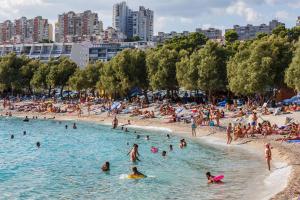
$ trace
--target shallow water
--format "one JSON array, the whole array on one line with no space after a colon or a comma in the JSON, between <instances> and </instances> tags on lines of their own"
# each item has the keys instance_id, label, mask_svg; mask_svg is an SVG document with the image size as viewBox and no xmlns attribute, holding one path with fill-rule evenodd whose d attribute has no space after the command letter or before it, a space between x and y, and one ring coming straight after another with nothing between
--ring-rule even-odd
<instances>
[{"instance_id":1,"label":"shallow water","mask_svg":"<svg viewBox=\"0 0 300 200\"><path fill-rule=\"evenodd\" d=\"M114 199L118 200L137 199L199 199L203 200L236 199L258 199L259 191L264 189L261 183L265 176L264 163L254 154L249 153L240 148L214 147L207 144L187 139L188 147L184 149L178 149L179 137L172 136L168 140L165 133L148 131L136 129L137 133L131 128L129 134L119 130L113 130L109 127L91 123L77 123L78 129L72 130L72 122L62 122L61 124L56 121L44 120L33 120L25 124L21 119L7 118L0 118L0 199L97 199L101 200ZM205 174L208 170L216 175L225 174L224 185L207 185ZM129 161L128 152L133 143L138 143L141 161L134 165ZM130 174L132 166L137 166L139 171L151 177L138 180L123 179L124 174ZM101 172L100 167L105 161L109 161L111 165L111 170L109 174ZM159 147L159 153L153 154L150 150L151 146ZM167 151L167 157L163 158L161 154L162 149ZM169 144L173 144L174 150L170 153L168 148ZM41 148L37 150L36 141L41 141ZM149 141L144 139L147 134L151 137ZM10 134L14 134L15 138L10 140ZM69 124L69 129L65 130L65 124ZM23 130L27 130L27 135L23 136ZM141 135L141 139L136 139L137 134Z\"/></svg>"}]
</instances>

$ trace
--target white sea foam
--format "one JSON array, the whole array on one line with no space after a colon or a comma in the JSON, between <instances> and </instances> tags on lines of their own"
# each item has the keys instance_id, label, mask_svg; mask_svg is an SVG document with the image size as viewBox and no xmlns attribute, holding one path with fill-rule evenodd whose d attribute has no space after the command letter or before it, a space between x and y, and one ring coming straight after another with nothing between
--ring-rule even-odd
<instances>
[{"instance_id":1,"label":"white sea foam","mask_svg":"<svg viewBox=\"0 0 300 200\"><path fill-rule=\"evenodd\" d=\"M264 181L264 185L265 185L267 189L265 193L264 192L263 200L268 200L275 195L280 192L286 187L287 187L288 181L289 176L290 176L292 169L292 167L282 162L277 162L275 163L274 164L275 170L271 172L271 173Z\"/></svg>"},{"instance_id":2,"label":"white sea foam","mask_svg":"<svg viewBox=\"0 0 300 200\"><path fill-rule=\"evenodd\" d=\"M169 128L162 127L146 126L130 125L129 125L126 127L132 128L136 128L140 129L149 130L156 131L167 132L171 133L173 131Z\"/></svg>"}]
</instances>

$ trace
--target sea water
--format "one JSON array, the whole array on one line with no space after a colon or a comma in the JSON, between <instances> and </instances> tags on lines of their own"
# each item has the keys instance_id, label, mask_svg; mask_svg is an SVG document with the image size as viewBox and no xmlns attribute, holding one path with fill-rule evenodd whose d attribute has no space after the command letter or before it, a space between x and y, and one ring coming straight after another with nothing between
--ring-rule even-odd
<instances>
[{"instance_id":1,"label":"sea water","mask_svg":"<svg viewBox=\"0 0 300 200\"><path fill-rule=\"evenodd\" d=\"M30 120L30 122L24 122L20 119L14 118L0 118L0 199L73 199L126 200L195 199L207 200L236 199L259 199L259 191L264 189L263 182L266 173L265 165L259 157L240 148L228 148L224 146L211 145L186 138L188 148L180 149L179 144L180 137L171 135L170 140L166 136L167 132L159 131L152 132L148 130L129 128L129 132L125 132L120 129L112 130L111 127L92 123L83 123L77 122L77 129L72 129L72 121L60 122L52 120ZM225 174L224 184L218 184L208 185L205 174L208 170L214 175ZM140 162L132 163L127 154L134 143L139 144ZM126 174L130 174L133 166L149 177L133 181L126 178ZM111 162L111 169L108 174L101 171L101 165L107 161ZM151 152L151 146L158 147L159 151L155 154ZM165 158L160 155L163 150L168 151ZM174 150L169 152L169 144L173 145ZM41 148L35 147L39 140ZM146 135L150 135L150 140L145 140ZM14 134L14 139L10 139L10 134ZM69 129L64 129L67 123ZM138 140L137 134L141 136ZM24 130L27 134L23 135Z\"/></svg>"}]
</instances>

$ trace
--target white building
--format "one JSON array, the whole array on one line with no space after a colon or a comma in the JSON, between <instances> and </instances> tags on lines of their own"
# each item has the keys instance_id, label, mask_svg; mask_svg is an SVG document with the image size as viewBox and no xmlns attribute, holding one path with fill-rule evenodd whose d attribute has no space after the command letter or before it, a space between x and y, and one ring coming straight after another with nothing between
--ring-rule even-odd
<instances>
[{"instance_id":1,"label":"white building","mask_svg":"<svg viewBox=\"0 0 300 200\"><path fill-rule=\"evenodd\" d=\"M61 57L67 57L74 61L77 65L81 67L85 67L89 62L94 62L98 60L107 61L111 59L124 49L129 48L134 48L143 49L151 48L155 47L155 43L151 42L145 42L142 41L138 42L124 42L106 43L92 44L91 42L71 43L48 43L26 44L16 44L0 45L0 57L6 55L10 53L14 53L18 56L24 55L32 59L37 59L43 62L47 62L51 59L57 59Z\"/></svg>"},{"instance_id":2,"label":"white building","mask_svg":"<svg viewBox=\"0 0 300 200\"><path fill-rule=\"evenodd\" d=\"M300 16L298 16L298 18L296 22L296 26L300 26Z\"/></svg>"},{"instance_id":3,"label":"white building","mask_svg":"<svg viewBox=\"0 0 300 200\"><path fill-rule=\"evenodd\" d=\"M228 29L224 31L226 32L230 30L234 30L237 32L239 41L240 40L248 40L256 38L256 37L258 33L262 33L271 34L274 29L278 26L282 25L285 26L285 24L280 22L276 20L273 20L269 22L269 25L263 24L256 26L249 24L245 26L234 25L233 28L234 29Z\"/></svg>"},{"instance_id":4,"label":"white building","mask_svg":"<svg viewBox=\"0 0 300 200\"><path fill-rule=\"evenodd\" d=\"M122 3L118 3L113 6L113 26L116 30L121 32L126 35L128 39L137 36L143 41L152 41L153 37L154 23L153 25L154 17L154 13L151 9L146 9L142 6L140 6L138 11L133 11L129 9L125 2L120 2Z\"/></svg>"},{"instance_id":5,"label":"white building","mask_svg":"<svg viewBox=\"0 0 300 200\"><path fill-rule=\"evenodd\" d=\"M113 28L125 34L126 36L128 33L128 18L130 11L130 10L126 4L126 2L122 2L113 5L113 15L112 24Z\"/></svg>"},{"instance_id":6,"label":"white building","mask_svg":"<svg viewBox=\"0 0 300 200\"><path fill-rule=\"evenodd\" d=\"M213 28L205 29L197 28L196 31L197 32L204 34L208 39L217 40L221 40L222 38L222 30Z\"/></svg>"}]
</instances>

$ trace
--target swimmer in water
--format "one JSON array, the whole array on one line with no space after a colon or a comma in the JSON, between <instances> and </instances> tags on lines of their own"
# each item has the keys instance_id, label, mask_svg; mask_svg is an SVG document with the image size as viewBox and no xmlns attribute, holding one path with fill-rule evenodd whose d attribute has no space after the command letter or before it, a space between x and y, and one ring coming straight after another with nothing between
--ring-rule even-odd
<instances>
[{"instance_id":1,"label":"swimmer in water","mask_svg":"<svg viewBox=\"0 0 300 200\"><path fill-rule=\"evenodd\" d=\"M146 137L146 140L150 140L150 138L148 134Z\"/></svg>"},{"instance_id":2,"label":"swimmer in water","mask_svg":"<svg viewBox=\"0 0 300 200\"><path fill-rule=\"evenodd\" d=\"M215 176L212 176L210 172L208 172L207 171L206 176L208 180L208 184L215 183L223 183L221 180L217 181L214 180Z\"/></svg>"},{"instance_id":3,"label":"swimmer in water","mask_svg":"<svg viewBox=\"0 0 300 200\"><path fill-rule=\"evenodd\" d=\"M12 139L14 139L14 135L12 133L11 138Z\"/></svg>"},{"instance_id":4,"label":"swimmer in water","mask_svg":"<svg viewBox=\"0 0 300 200\"><path fill-rule=\"evenodd\" d=\"M76 123L73 124L73 129L77 129Z\"/></svg>"},{"instance_id":5,"label":"swimmer in water","mask_svg":"<svg viewBox=\"0 0 300 200\"><path fill-rule=\"evenodd\" d=\"M167 138L170 139L170 135L168 134L167 133Z\"/></svg>"},{"instance_id":6,"label":"swimmer in water","mask_svg":"<svg viewBox=\"0 0 300 200\"><path fill-rule=\"evenodd\" d=\"M39 149L41 144L40 143L40 142L37 142L36 145Z\"/></svg>"},{"instance_id":7,"label":"swimmer in water","mask_svg":"<svg viewBox=\"0 0 300 200\"><path fill-rule=\"evenodd\" d=\"M132 176L139 176L148 177L137 170L137 167L133 167L132 170L133 173L129 175Z\"/></svg>"},{"instance_id":8,"label":"swimmer in water","mask_svg":"<svg viewBox=\"0 0 300 200\"><path fill-rule=\"evenodd\" d=\"M139 139L140 137L140 135L136 135L138 136L135 138Z\"/></svg>"},{"instance_id":9,"label":"swimmer in water","mask_svg":"<svg viewBox=\"0 0 300 200\"><path fill-rule=\"evenodd\" d=\"M125 127L121 126L121 130L124 130L124 128Z\"/></svg>"},{"instance_id":10,"label":"swimmer in water","mask_svg":"<svg viewBox=\"0 0 300 200\"><path fill-rule=\"evenodd\" d=\"M65 129L68 129L68 125L65 125Z\"/></svg>"},{"instance_id":11,"label":"swimmer in water","mask_svg":"<svg viewBox=\"0 0 300 200\"><path fill-rule=\"evenodd\" d=\"M26 131L23 131L23 135L25 136L26 135Z\"/></svg>"},{"instance_id":12,"label":"swimmer in water","mask_svg":"<svg viewBox=\"0 0 300 200\"><path fill-rule=\"evenodd\" d=\"M25 122L29 122L29 119L27 115L23 121Z\"/></svg>"},{"instance_id":13,"label":"swimmer in water","mask_svg":"<svg viewBox=\"0 0 300 200\"><path fill-rule=\"evenodd\" d=\"M118 120L116 116L115 116L112 122L112 128L115 129L117 128L118 124Z\"/></svg>"},{"instance_id":14,"label":"swimmer in water","mask_svg":"<svg viewBox=\"0 0 300 200\"><path fill-rule=\"evenodd\" d=\"M166 151L162 151L162 156L165 157L167 153Z\"/></svg>"},{"instance_id":15,"label":"swimmer in water","mask_svg":"<svg viewBox=\"0 0 300 200\"><path fill-rule=\"evenodd\" d=\"M180 143L179 147L182 148L186 147L186 144L185 139L181 139L180 142Z\"/></svg>"},{"instance_id":16,"label":"swimmer in water","mask_svg":"<svg viewBox=\"0 0 300 200\"><path fill-rule=\"evenodd\" d=\"M129 132L127 128L125 128L125 132Z\"/></svg>"},{"instance_id":17,"label":"swimmer in water","mask_svg":"<svg viewBox=\"0 0 300 200\"><path fill-rule=\"evenodd\" d=\"M110 164L107 160L107 162L105 162L101 168L103 172L111 171L110 170Z\"/></svg>"},{"instance_id":18,"label":"swimmer in water","mask_svg":"<svg viewBox=\"0 0 300 200\"><path fill-rule=\"evenodd\" d=\"M132 149L131 150L127 155L130 155L130 160L133 162L140 161L138 157L139 155L140 157L138 150L138 145L136 144L134 144Z\"/></svg>"},{"instance_id":19,"label":"swimmer in water","mask_svg":"<svg viewBox=\"0 0 300 200\"><path fill-rule=\"evenodd\" d=\"M169 151L173 151L173 145L169 145Z\"/></svg>"}]
</instances>

